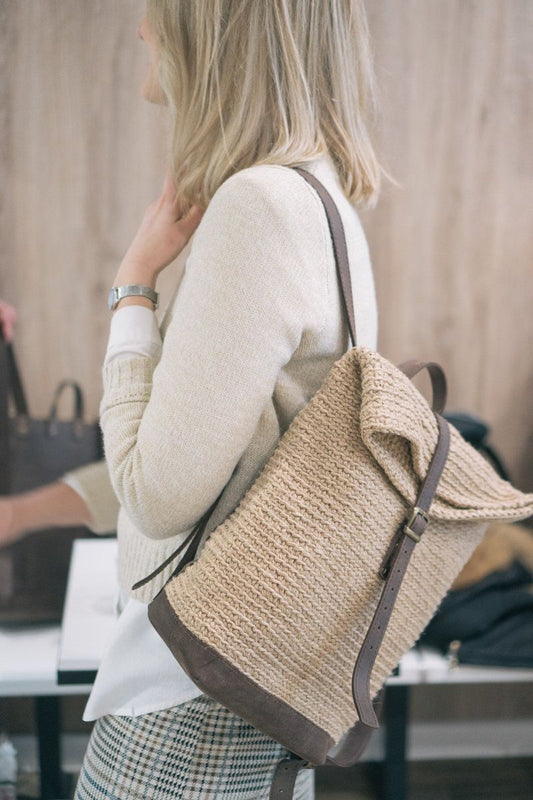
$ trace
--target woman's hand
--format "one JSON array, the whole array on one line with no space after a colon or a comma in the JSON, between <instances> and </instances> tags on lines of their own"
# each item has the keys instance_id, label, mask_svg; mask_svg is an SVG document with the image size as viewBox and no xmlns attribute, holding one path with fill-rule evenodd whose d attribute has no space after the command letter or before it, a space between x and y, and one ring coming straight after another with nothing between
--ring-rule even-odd
<instances>
[{"instance_id":1,"label":"woman's hand","mask_svg":"<svg viewBox=\"0 0 533 800\"><path fill-rule=\"evenodd\" d=\"M123 285L127 283L141 283L154 287L158 274L175 259L184 248L200 222L204 212L199 206L193 206L189 212L180 218L178 195L171 179L167 174L164 184L162 194L148 206L138 230L120 266L114 285Z\"/></svg>"}]
</instances>

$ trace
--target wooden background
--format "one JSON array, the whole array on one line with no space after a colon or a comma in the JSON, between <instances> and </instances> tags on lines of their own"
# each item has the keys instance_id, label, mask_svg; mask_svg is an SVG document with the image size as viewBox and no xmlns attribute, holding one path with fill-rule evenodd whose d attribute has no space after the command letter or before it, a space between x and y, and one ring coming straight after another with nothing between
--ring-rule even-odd
<instances>
[{"instance_id":1,"label":"wooden background","mask_svg":"<svg viewBox=\"0 0 533 800\"><path fill-rule=\"evenodd\" d=\"M533 324L531 106L533 3L529 0L382 0L367 2L382 108L375 139L380 157L402 186L387 184L376 210L361 213L373 259L378 294L381 352L396 363L410 357L438 360L446 369L450 386L447 410L463 410L478 414L491 425L492 439L520 489L533 491ZM0 6L1 99L1 224L0 296L18 307L20 319L15 343L34 415L47 413L55 385L67 376L82 382L86 395L88 416L96 417L101 393L101 368L108 332L107 290L147 205L161 190L165 152L165 109L142 101L138 90L147 66L147 52L135 32L144 10L144 0L3 0ZM161 279L162 307L172 282L171 267ZM71 404L65 400L60 411L66 416ZM424 389L426 377L416 379Z\"/></svg>"}]
</instances>

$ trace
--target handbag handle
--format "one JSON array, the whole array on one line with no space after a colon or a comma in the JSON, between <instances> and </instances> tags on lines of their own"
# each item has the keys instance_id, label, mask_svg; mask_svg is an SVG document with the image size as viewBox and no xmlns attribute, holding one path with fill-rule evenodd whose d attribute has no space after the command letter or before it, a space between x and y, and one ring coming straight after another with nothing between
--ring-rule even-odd
<instances>
[{"instance_id":1,"label":"handbag handle","mask_svg":"<svg viewBox=\"0 0 533 800\"><path fill-rule=\"evenodd\" d=\"M55 391L50 411L47 420L47 428L50 436L56 435L58 430L57 413L57 408L60 397L64 389L68 387L72 388L74 392L75 403L74 410L74 416L72 420L75 437L81 438L83 434L84 401L82 390L77 382L70 380L64 380L58 386Z\"/></svg>"},{"instance_id":2,"label":"handbag handle","mask_svg":"<svg viewBox=\"0 0 533 800\"><path fill-rule=\"evenodd\" d=\"M17 417L17 431L20 425L21 432L27 431L29 420L29 410L15 354L13 343L6 341L2 333L2 340L4 344L5 360L3 367L4 374L2 377L1 390L6 397L6 409L7 407L7 399L10 391L13 398Z\"/></svg>"},{"instance_id":3,"label":"handbag handle","mask_svg":"<svg viewBox=\"0 0 533 800\"><path fill-rule=\"evenodd\" d=\"M30 428L30 416L25 394L15 356L15 351L12 344L5 339L3 333L0 337L2 344L2 349L0 415L0 443L4 453L9 452L9 420L8 411L9 397L11 396L15 405L16 416L15 421L15 431L21 436L27 434ZM5 493L9 492L9 476L8 459L4 458L0 476L1 491Z\"/></svg>"},{"instance_id":4,"label":"handbag handle","mask_svg":"<svg viewBox=\"0 0 533 800\"><path fill-rule=\"evenodd\" d=\"M0 325L0 453L5 454L0 460L0 495L9 494L10 484L10 479L9 460L7 456L9 452L8 398L8 372L9 368L8 364L7 343L4 337L2 329Z\"/></svg>"},{"instance_id":5,"label":"handbag handle","mask_svg":"<svg viewBox=\"0 0 533 800\"><path fill-rule=\"evenodd\" d=\"M1 338L4 345L3 350L2 377L0 388L2 395L0 403L0 414L4 421L0 425L7 425L8 398L10 393L13 398L16 414L15 426L17 434L22 435L28 433L30 416L26 396L12 343L6 341L2 333ZM57 417L57 409L60 397L64 390L70 386L74 392L75 401L72 421L75 436L80 439L83 434L84 402L83 393L79 384L72 380L64 380L56 388L47 419L48 432L50 436L56 435L58 426Z\"/></svg>"},{"instance_id":6,"label":"handbag handle","mask_svg":"<svg viewBox=\"0 0 533 800\"><path fill-rule=\"evenodd\" d=\"M17 434L24 435L29 431L29 411L15 356L13 344L5 339L3 331L0 326L0 451L6 455L0 460L0 494L10 494L11 476L8 453L10 432L8 410L10 390L14 401L16 413L15 425Z\"/></svg>"}]
</instances>

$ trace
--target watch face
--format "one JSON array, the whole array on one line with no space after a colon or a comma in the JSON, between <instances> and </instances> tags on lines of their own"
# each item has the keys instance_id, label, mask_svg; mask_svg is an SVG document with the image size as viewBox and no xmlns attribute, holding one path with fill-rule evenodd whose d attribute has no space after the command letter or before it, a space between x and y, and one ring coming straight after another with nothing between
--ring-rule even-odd
<instances>
[{"instance_id":1,"label":"watch face","mask_svg":"<svg viewBox=\"0 0 533 800\"><path fill-rule=\"evenodd\" d=\"M115 304L116 300L115 286L114 288L113 286L110 290L108 297L108 308L112 310Z\"/></svg>"}]
</instances>

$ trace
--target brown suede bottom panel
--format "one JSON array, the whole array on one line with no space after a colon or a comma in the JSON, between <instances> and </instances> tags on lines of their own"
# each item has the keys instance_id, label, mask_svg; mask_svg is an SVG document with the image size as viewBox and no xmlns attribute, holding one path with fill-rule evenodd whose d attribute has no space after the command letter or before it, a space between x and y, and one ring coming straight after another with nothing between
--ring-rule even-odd
<instances>
[{"instance_id":1,"label":"brown suede bottom panel","mask_svg":"<svg viewBox=\"0 0 533 800\"><path fill-rule=\"evenodd\" d=\"M324 763L328 752L334 744L332 737L324 730L249 678L211 647L203 642L182 623L169 603L165 591L161 591L148 606L148 615L151 623L190 678L203 692L281 744L286 748L312 764L319 765Z\"/></svg>"}]
</instances>

